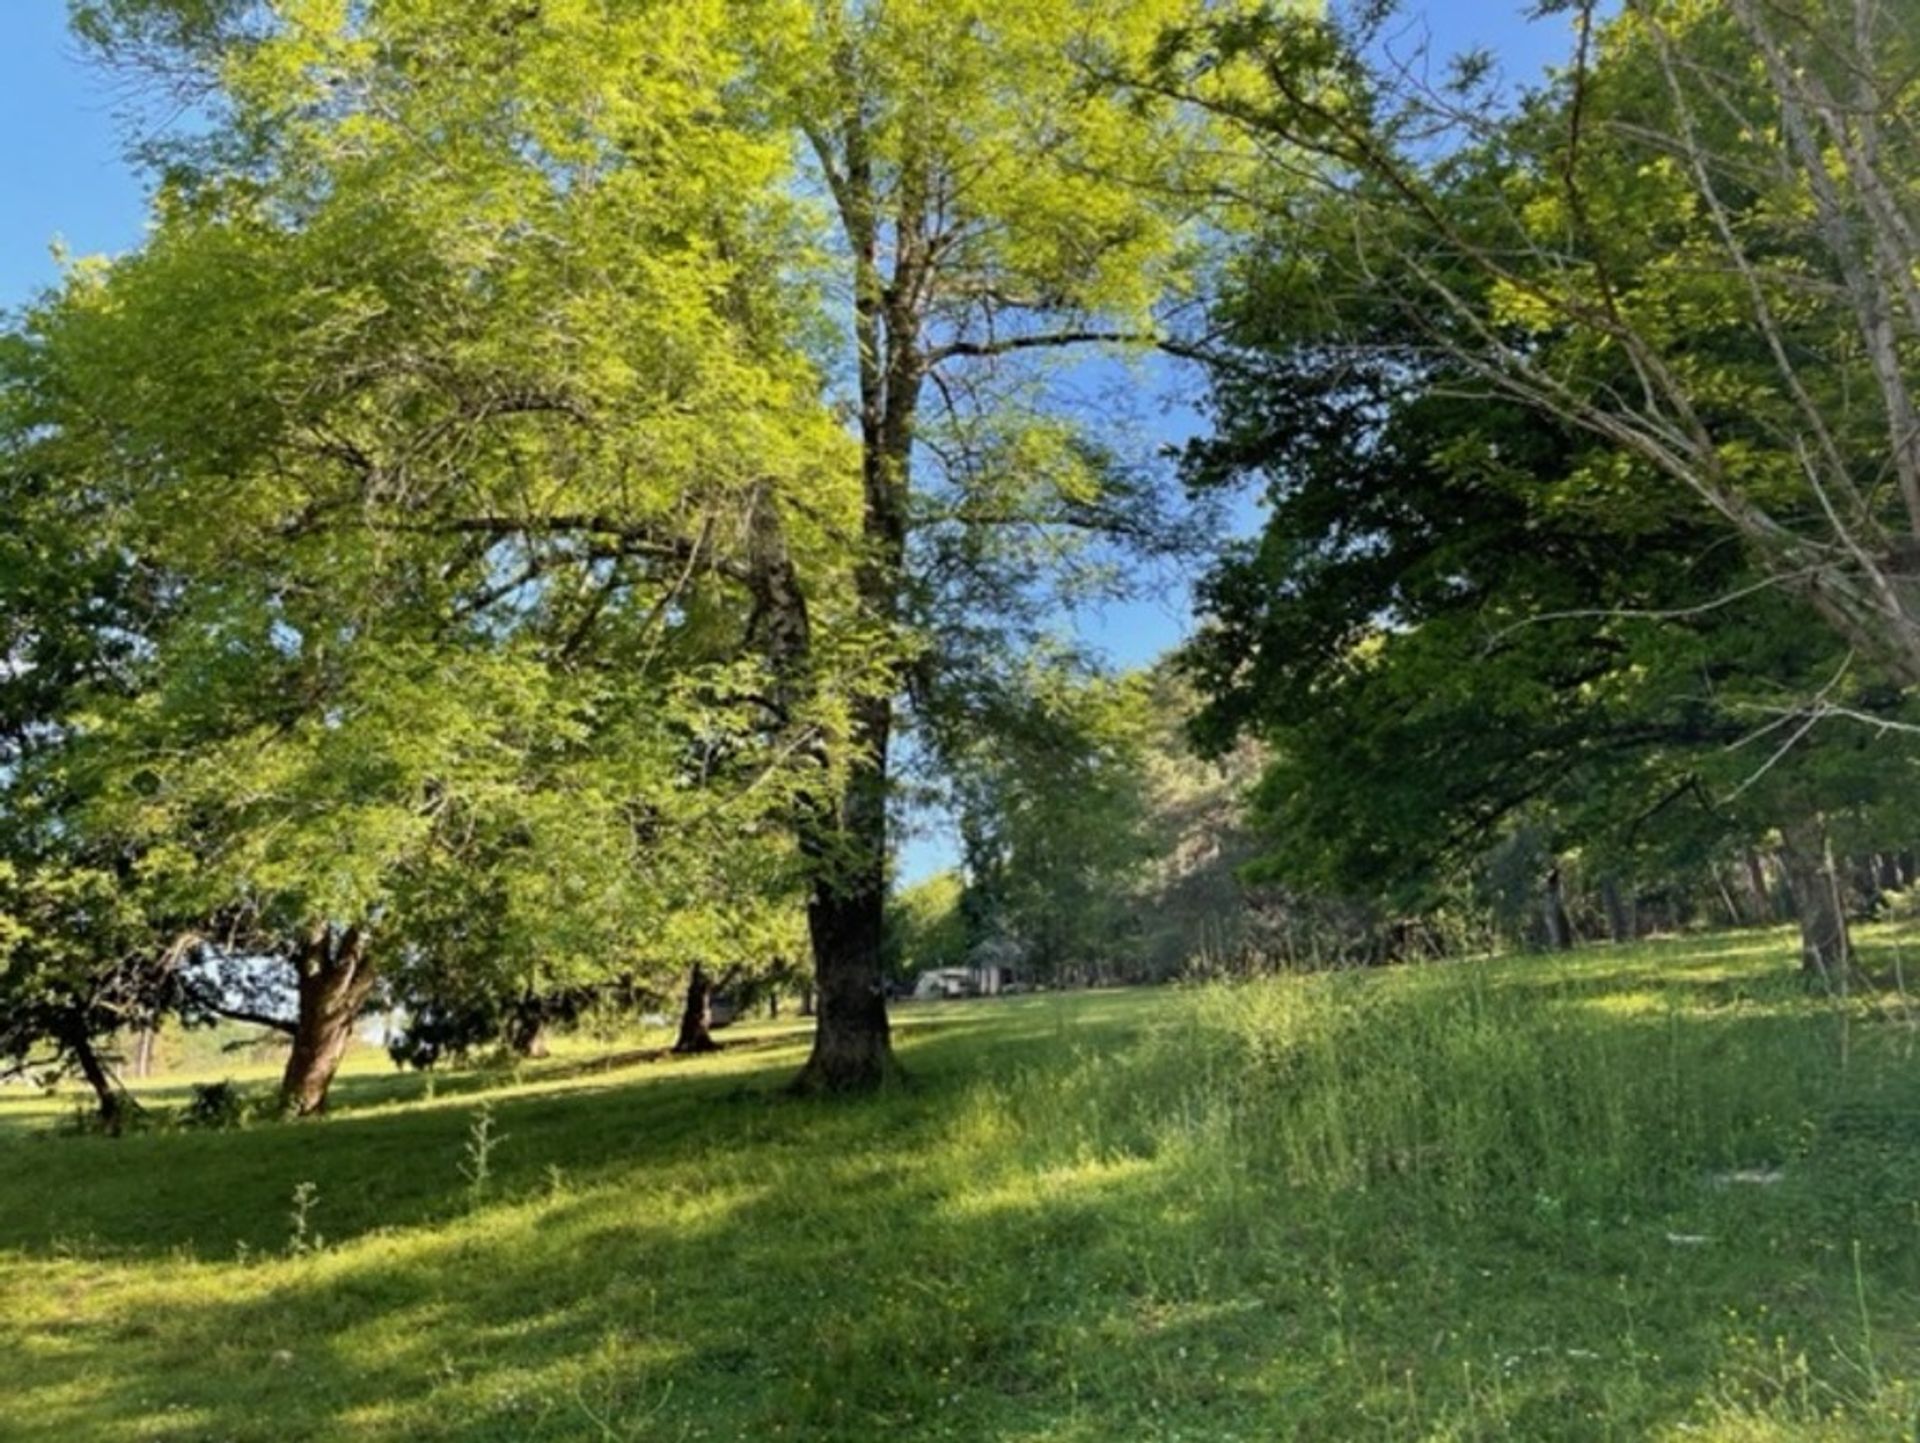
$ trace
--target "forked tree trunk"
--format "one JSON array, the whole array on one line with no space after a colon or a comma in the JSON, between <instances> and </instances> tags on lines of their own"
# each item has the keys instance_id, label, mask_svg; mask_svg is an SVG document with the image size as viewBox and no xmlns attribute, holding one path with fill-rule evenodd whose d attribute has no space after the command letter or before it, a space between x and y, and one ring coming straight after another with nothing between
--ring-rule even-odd
<instances>
[{"instance_id":1,"label":"forked tree trunk","mask_svg":"<svg viewBox=\"0 0 1920 1443\"><path fill-rule=\"evenodd\" d=\"M714 987L712 978L701 964L696 963L691 967L677 1041L672 1050L680 1054L696 1054L717 1051L718 1047L711 1035L711 1006Z\"/></svg>"},{"instance_id":2,"label":"forked tree trunk","mask_svg":"<svg viewBox=\"0 0 1920 1443\"><path fill-rule=\"evenodd\" d=\"M1816 813L1797 818L1782 827L1782 855L1800 929L1802 975L1810 982L1832 987L1842 982L1850 957L1850 942L1841 883L1836 872L1823 819Z\"/></svg>"},{"instance_id":3,"label":"forked tree trunk","mask_svg":"<svg viewBox=\"0 0 1920 1443\"><path fill-rule=\"evenodd\" d=\"M372 993L376 975L369 959L366 933L359 927L349 927L343 932L328 924L316 924L295 953L298 1009L291 1050L281 1084L281 1111L290 1116L309 1116L325 1110L331 1083L352 1038L354 1026Z\"/></svg>"}]
</instances>

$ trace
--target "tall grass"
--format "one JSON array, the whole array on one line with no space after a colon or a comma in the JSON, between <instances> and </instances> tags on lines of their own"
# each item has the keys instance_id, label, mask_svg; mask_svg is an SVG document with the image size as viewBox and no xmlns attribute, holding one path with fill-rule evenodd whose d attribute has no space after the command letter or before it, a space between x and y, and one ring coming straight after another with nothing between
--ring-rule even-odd
<instances>
[{"instance_id":1,"label":"tall grass","mask_svg":"<svg viewBox=\"0 0 1920 1443\"><path fill-rule=\"evenodd\" d=\"M973 1177L1058 1202L1074 1179L1152 1180L1154 1257L1145 1285L1214 1300L1241 1297L1276 1259L1321 1325L1320 1403L1300 1416L1369 1408L1386 1436L1646 1437L1666 1418L1675 1436L1919 1439L1920 1086L1912 1030L1869 1001L1807 998L1789 971L1755 964L1773 949L1749 939L1691 956L1676 948L1210 985L1183 995L1140 1042L1114 1051L1088 1044L1064 1066L1040 1062L974 1092L955 1153Z\"/></svg>"},{"instance_id":2,"label":"tall grass","mask_svg":"<svg viewBox=\"0 0 1920 1443\"><path fill-rule=\"evenodd\" d=\"M819 1107L780 1095L801 1043L619 1074L538 1071L487 1093L509 1145L489 1154L484 1196L472 1183L473 1113L464 1089L398 1102L384 1084L329 1123L125 1139L0 1139L1 1438L40 1439L994 1439L1014 1443L1297 1438L1914 1442L1920 1373L1920 1072L1900 1009L1805 998L1793 982L1787 938L1749 936L1626 951L1146 992L1064 995L903 1010L900 1030L914 1086L868 1102ZM286 1248L286 1197L318 1178L325 1250Z\"/></svg>"}]
</instances>

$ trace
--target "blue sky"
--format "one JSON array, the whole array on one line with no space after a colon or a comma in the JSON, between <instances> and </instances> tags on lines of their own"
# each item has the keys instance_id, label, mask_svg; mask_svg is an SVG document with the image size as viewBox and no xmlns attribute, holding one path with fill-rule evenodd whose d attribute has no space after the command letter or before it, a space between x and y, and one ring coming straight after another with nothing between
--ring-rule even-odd
<instances>
[{"instance_id":1,"label":"blue sky","mask_svg":"<svg viewBox=\"0 0 1920 1443\"><path fill-rule=\"evenodd\" d=\"M121 252L138 244L142 234L145 200L142 182L123 161L111 81L86 67L65 29L65 0L6 0L0 23L0 129L11 141L0 153L0 309L13 308L59 275L51 250L57 240L76 256ZM1502 70L1514 80L1527 80L1566 54L1564 17L1528 22L1523 17L1532 0L1408 0L1394 51L1410 55L1424 36L1438 55L1483 45L1498 57ZM1085 612L1073 621L1082 638L1123 666L1147 662L1179 642L1191 623L1182 580L1170 577L1160 596ZM937 830L908 840L901 859L903 876L915 877L950 862L953 844ZM1178 440L1192 424L1192 412L1177 408L1163 411L1156 424L1163 440Z\"/></svg>"},{"instance_id":2,"label":"blue sky","mask_svg":"<svg viewBox=\"0 0 1920 1443\"><path fill-rule=\"evenodd\" d=\"M84 65L65 29L66 0L5 0L0 21L0 125L10 141L0 152L0 307L10 307L58 275L48 249L57 236L77 255L121 251L139 242L145 200L140 182L122 161L110 82ZM1430 33L1436 50L1447 53L1475 43L1493 50L1510 76L1527 78L1564 53L1565 19L1527 23L1521 19L1531 0L1407 0L1405 48L1420 32Z\"/></svg>"}]
</instances>

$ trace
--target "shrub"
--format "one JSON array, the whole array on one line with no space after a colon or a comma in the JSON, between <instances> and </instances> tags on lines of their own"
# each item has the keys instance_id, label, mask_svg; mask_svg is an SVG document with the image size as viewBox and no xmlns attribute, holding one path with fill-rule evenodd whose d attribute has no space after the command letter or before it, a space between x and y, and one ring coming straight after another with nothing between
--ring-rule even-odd
<instances>
[{"instance_id":1,"label":"shrub","mask_svg":"<svg viewBox=\"0 0 1920 1443\"><path fill-rule=\"evenodd\" d=\"M195 1084L182 1118L184 1125L192 1127L223 1130L238 1126L244 1121L245 1101L239 1089L229 1079L218 1082Z\"/></svg>"}]
</instances>

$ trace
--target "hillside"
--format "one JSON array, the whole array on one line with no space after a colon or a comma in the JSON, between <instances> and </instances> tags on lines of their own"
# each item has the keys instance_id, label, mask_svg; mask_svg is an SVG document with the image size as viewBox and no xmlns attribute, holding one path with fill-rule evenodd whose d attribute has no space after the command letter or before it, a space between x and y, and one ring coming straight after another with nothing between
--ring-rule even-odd
<instances>
[{"instance_id":1,"label":"hillside","mask_svg":"<svg viewBox=\"0 0 1920 1443\"><path fill-rule=\"evenodd\" d=\"M511 1074L394 1077L363 1052L324 1121L101 1138L52 1135L58 1105L0 1092L0 1439L31 1440L1005 1439L1912 1439L1920 1396L1920 1026L1896 993L1838 1004L1800 994L1785 933L1747 933L1577 954L1203 989L1063 994L901 1008L902 1054L914 1083L867 1102L797 1102L780 1091L804 1054L798 1030L762 1030L712 1059L599 1065L579 1052ZM483 1098L497 1139L479 1184L463 1173ZM1870 968L1893 978L1899 947L1876 933Z\"/></svg>"}]
</instances>

